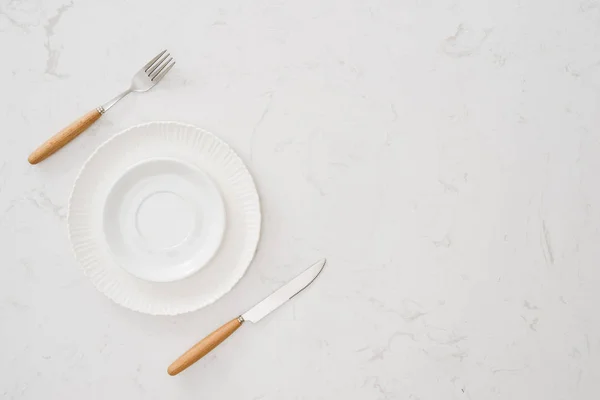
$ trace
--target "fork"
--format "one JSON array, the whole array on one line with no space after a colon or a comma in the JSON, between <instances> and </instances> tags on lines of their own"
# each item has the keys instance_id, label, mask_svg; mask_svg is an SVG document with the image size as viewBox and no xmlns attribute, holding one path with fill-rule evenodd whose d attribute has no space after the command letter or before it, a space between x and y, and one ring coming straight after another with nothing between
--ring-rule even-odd
<instances>
[{"instance_id":1,"label":"fork","mask_svg":"<svg viewBox=\"0 0 600 400\"><path fill-rule=\"evenodd\" d=\"M42 161L63 147L87 129L95 122L107 111L119 101L131 92L146 92L157 84L169 71L176 64L172 57L169 58L170 54L165 49L152 59L133 76L131 86L125 91L97 108L90 111L69 125L42 144L29 156L28 160L30 164L36 164Z\"/></svg>"}]
</instances>

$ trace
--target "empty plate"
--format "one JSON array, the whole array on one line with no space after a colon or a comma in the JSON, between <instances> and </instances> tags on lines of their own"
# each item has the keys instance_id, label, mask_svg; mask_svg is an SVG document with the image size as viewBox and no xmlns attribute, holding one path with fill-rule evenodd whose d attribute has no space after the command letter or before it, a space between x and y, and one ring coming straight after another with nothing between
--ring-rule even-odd
<instances>
[{"instance_id":1,"label":"empty plate","mask_svg":"<svg viewBox=\"0 0 600 400\"><path fill-rule=\"evenodd\" d=\"M84 165L74 185L69 204L68 228L75 256L94 285L115 302L131 309L150 314L173 315L195 310L211 303L229 291L244 274L254 255L259 239L261 220L259 198L252 177L242 161L227 144L212 134L194 126L172 122L154 122L132 127L111 138L96 150Z\"/></svg>"},{"instance_id":2,"label":"empty plate","mask_svg":"<svg viewBox=\"0 0 600 400\"><path fill-rule=\"evenodd\" d=\"M225 214L223 202L218 189L209 177L198 168L174 159L151 159L132 166L115 183L108 195L104 210L103 225L106 241L117 262L130 273L142 279L157 282L168 282L188 277L205 266L219 248L225 228Z\"/></svg>"}]
</instances>

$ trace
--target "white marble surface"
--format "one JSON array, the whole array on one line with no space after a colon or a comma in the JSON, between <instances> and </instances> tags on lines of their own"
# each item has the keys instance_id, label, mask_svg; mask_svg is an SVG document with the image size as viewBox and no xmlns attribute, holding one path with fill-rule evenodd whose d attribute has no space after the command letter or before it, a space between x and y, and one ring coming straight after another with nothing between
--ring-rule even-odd
<instances>
[{"instance_id":1,"label":"white marble surface","mask_svg":"<svg viewBox=\"0 0 600 400\"><path fill-rule=\"evenodd\" d=\"M600 397L600 182L600 1L594 0L292 1L167 1L0 0L0 321L0 394L7 399L534 399L594 399ZM94 289L73 260L66 232L66 205L73 181L84 161L101 142L128 126L151 120L179 120L209 129L228 141L247 162L255 177L262 199L265 226L255 261L238 287L211 307L183 316L163 318L138 314L115 305ZM258 325L248 326L184 374L172 379L164 371L173 358L217 325L251 305L323 255L330 263L314 287ZM72 119L118 93L141 63L165 46L176 55L178 63L164 82L147 94L129 96L75 143L35 168L25 160L34 147Z\"/></svg>"}]
</instances>

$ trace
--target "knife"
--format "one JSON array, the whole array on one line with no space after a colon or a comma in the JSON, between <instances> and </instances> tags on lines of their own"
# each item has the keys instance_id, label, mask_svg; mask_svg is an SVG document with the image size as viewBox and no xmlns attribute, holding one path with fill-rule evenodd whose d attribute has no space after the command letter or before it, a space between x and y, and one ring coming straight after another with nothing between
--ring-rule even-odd
<instances>
[{"instance_id":1,"label":"knife","mask_svg":"<svg viewBox=\"0 0 600 400\"><path fill-rule=\"evenodd\" d=\"M295 296L311 284L321 272L326 263L326 259L322 259L311 266L292 280L264 299L245 313L228 322L207 336L182 355L168 367L168 374L173 376L178 374L206 355L215 348L237 330L244 322L249 321L255 323L259 321L264 317Z\"/></svg>"}]
</instances>

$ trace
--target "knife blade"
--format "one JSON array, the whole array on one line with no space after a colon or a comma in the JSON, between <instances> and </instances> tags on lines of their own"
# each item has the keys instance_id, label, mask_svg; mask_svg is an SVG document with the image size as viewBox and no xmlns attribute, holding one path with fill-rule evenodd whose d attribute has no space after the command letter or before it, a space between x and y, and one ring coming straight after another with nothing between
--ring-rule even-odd
<instances>
[{"instance_id":1,"label":"knife blade","mask_svg":"<svg viewBox=\"0 0 600 400\"><path fill-rule=\"evenodd\" d=\"M326 259L322 259L311 266L273 293L258 303L245 313L233 319L214 331L192 347L169 366L167 372L173 376L181 372L206 355L221 343L241 326L246 321L256 323L309 286L317 277L323 269L326 263Z\"/></svg>"}]
</instances>

